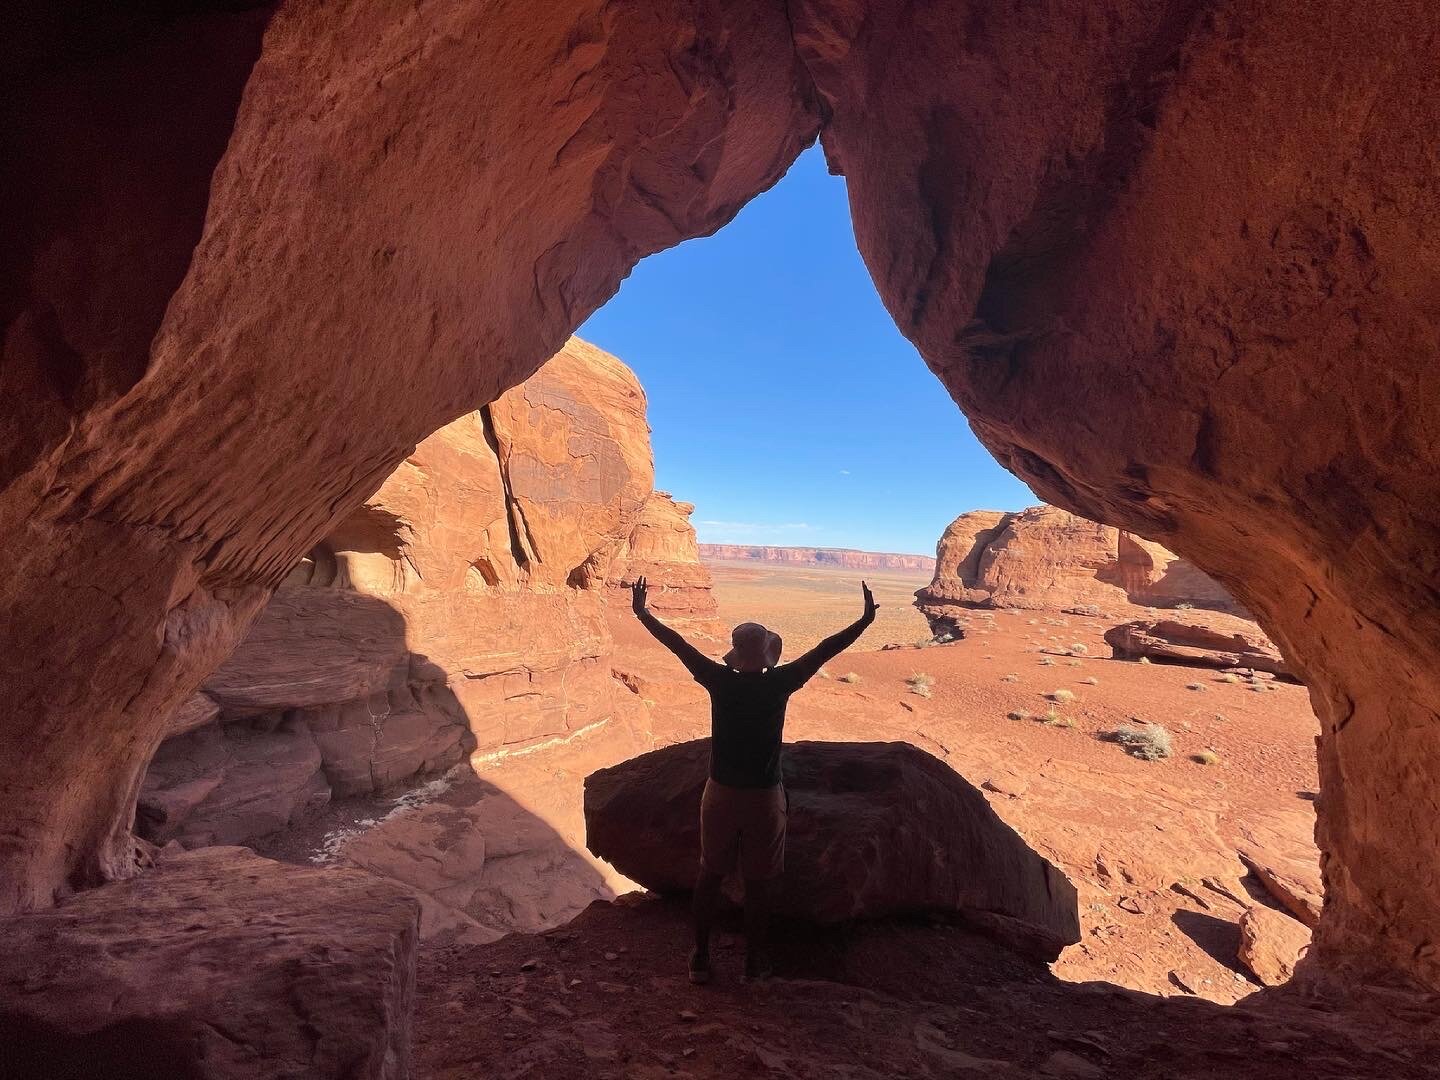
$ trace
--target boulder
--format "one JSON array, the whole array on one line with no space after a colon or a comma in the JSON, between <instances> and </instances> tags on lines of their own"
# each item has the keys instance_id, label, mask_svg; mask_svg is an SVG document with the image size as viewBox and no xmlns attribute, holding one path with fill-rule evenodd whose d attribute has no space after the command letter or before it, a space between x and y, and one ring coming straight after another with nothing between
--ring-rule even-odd
<instances>
[{"instance_id":1,"label":"boulder","mask_svg":"<svg viewBox=\"0 0 1440 1080\"><path fill-rule=\"evenodd\" d=\"M1240 918L1240 942L1238 948L1238 959L1265 986L1277 986L1286 982L1293 976L1296 963L1310 943L1311 933L1306 926L1285 914L1268 907L1256 906L1247 909Z\"/></svg>"},{"instance_id":2,"label":"boulder","mask_svg":"<svg viewBox=\"0 0 1440 1080\"><path fill-rule=\"evenodd\" d=\"M219 847L163 858L143 876L82 894L49 911L0 919L6 946L0 964L0 1041L4 1046L4 1076L18 1080L102 1075L119 1080L183 1077L199 1080L324 1080L401 1080L408 1075L418 907L404 890L359 871L306 869L265 860L244 849Z\"/></svg>"},{"instance_id":3,"label":"boulder","mask_svg":"<svg viewBox=\"0 0 1440 1080\"><path fill-rule=\"evenodd\" d=\"M1240 668L1257 670L1287 677L1293 677L1278 649L1254 622L1220 613L1192 610L1171 615L1134 620L1112 627L1105 632L1104 638L1116 658L1131 659L1142 657L1182 664L1219 669Z\"/></svg>"},{"instance_id":4,"label":"boulder","mask_svg":"<svg viewBox=\"0 0 1440 1080\"><path fill-rule=\"evenodd\" d=\"M1250 847L1239 851L1240 860L1258 879L1272 897L1305 926L1313 929L1318 925L1323 907L1324 890L1319 866L1311 852L1281 852L1266 848Z\"/></svg>"},{"instance_id":5,"label":"boulder","mask_svg":"<svg viewBox=\"0 0 1440 1080\"><path fill-rule=\"evenodd\" d=\"M934 577L930 585L916 593L916 604L936 628L949 626L967 607L1099 611L1129 604L1166 607L1185 604L1239 613L1240 607L1219 583L1159 544L1050 506L1037 506L1018 513L978 510L962 514L949 525L938 543Z\"/></svg>"},{"instance_id":6,"label":"boulder","mask_svg":"<svg viewBox=\"0 0 1440 1080\"><path fill-rule=\"evenodd\" d=\"M983 794L942 762L908 744L800 742L786 746L783 777L790 801L786 864L778 913L823 924L904 913L941 912L961 914L1026 952L1053 960L1064 946L1080 940L1076 890L1063 873L1034 851L993 812ZM699 804L709 770L709 740L698 740L658 750L591 774L584 785L588 848L637 883L663 894L691 889L699 859Z\"/></svg>"}]
</instances>

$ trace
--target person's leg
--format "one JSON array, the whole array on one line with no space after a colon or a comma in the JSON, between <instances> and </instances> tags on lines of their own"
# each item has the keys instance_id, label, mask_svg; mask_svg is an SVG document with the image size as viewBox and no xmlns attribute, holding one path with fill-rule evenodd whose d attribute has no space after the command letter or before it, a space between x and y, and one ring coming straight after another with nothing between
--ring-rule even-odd
<instances>
[{"instance_id":1,"label":"person's leg","mask_svg":"<svg viewBox=\"0 0 1440 1080\"><path fill-rule=\"evenodd\" d=\"M768 932L773 898L774 880L770 878L750 879L745 880L744 915L746 946L745 974L747 978L762 979L770 975L770 966L767 949Z\"/></svg>"},{"instance_id":2,"label":"person's leg","mask_svg":"<svg viewBox=\"0 0 1440 1080\"><path fill-rule=\"evenodd\" d=\"M746 978L763 979L770 974L767 944L771 912L775 902L784 868L784 856L787 822L787 807L784 790L778 787L756 795L753 812L741 834L740 859L745 878Z\"/></svg>"},{"instance_id":3,"label":"person's leg","mask_svg":"<svg viewBox=\"0 0 1440 1080\"><path fill-rule=\"evenodd\" d=\"M707 783L702 799L700 820L701 858L692 901L692 913L694 924L694 948L690 958L689 971L691 982L704 983L710 979L710 938L725 875L734 864L738 853L738 830L733 807L725 788L712 782Z\"/></svg>"},{"instance_id":4,"label":"person's leg","mask_svg":"<svg viewBox=\"0 0 1440 1080\"><path fill-rule=\"evenodd\" d=\"M694 925L694 947L690 962L691 980L704 982L708 978L710 967L710 938L724 879L722 875L711 872L703 864L698 873L693 895L692 910Z\"/></svg>"}]
</instances>

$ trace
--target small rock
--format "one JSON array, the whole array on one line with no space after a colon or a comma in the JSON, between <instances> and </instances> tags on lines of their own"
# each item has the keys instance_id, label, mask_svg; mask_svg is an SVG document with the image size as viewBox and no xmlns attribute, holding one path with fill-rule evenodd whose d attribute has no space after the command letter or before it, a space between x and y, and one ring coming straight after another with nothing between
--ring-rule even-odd
<instances>
[{"instance_id":1,"label":"small rock","mask_svg":"<svg viewBox=\"0 0 1440 1080\"><path fill-rule=\"evenodd\" d=\"M604 955L604 959L608 961L615 961L619 959L619 954L615 952L606 952Z\"/></svg>"},{"instance_id":2,"label":"small rock","mask_svg":"<svg viewBox=\"0 0 1440 1080\"><path fill-rule=\"evenodd\" d=\"M1296 919L1267 907L1252 907L1243 914L1239 922L1241 939L1238 950L1238 959L1265 986L1278 986L1288 981L1293 974L1295 964L1310 942L1310 930Z\"/></svg>"},{"instance_id":3,"label":"small rock","mask_svg":"<svg viewBox=\"0 0 1440 1080\"><path fill-rule=\"evenodd\" d=\"M526 972L535 970L538 966L539 960L531 958L521 963L520 970Z\"/></svg>"},{"instance_id":4,"label":"small rock","mask_svg":"<svg viewBox=\"0 0 1440 1080\"><path fill-rule=\"evenodd\" d=\"M693 1021L697 1019L697 1015L694 1011L686 1009L687 1010L680 1010L678 1015L681 1020L688 1021Z\"/></svg>"},{"instance_id":5,"label":"small rock","mask_svg":"<svg viewBox=\"0 0 1440 1080\"><path fill-rule=\"evenodd\" d=\"M1117 906L1123 910L1135 914L1146 914L1149 910L1149 906L1140 899L1132 896L1125 896L1118 901Z\"/></svg>"},{"instance_id":6,"label":"small rock","mask_svg":"<svg viewBox=\"0 0 1440 1080\"><path fill-rule=\"evenodd\" d=\"M582 985L582 980L578 978L573 978L568 982L569 987L573 988Z\"/></svg>"},{"instance_id":7,"label":"small rock","mask_svg":"<svg viewBox=\"0 0 1440 1080\"><path fill-rule=\"evenodd\" d=\"M1197 991L1177 972L1172 970L1168 972L1168 980L1176 987L1186 994L1195 995Z\"/></svg>"},{"instance_id":8,"label":"small rock","mask_svg":"<svg viewBox=\"0 0 1440 1080\"><path fill-rule=\"evenodd\" d=\"M693 1056L696 1050L692 1047L687 1047L682 1050L682 1056L687 1058Z\"/></svg>"}]
</instances>

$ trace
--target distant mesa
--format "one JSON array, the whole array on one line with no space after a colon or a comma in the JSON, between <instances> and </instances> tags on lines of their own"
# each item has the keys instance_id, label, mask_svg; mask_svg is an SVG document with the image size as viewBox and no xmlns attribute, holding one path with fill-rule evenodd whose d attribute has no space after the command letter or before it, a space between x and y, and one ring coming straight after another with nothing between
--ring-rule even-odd
<instances>
[{"instance_id":1,"label":"distant mesa","mask_svg":"<svg viewBox=\"0 0 1440 1080\"><path fill-rule=\"evenodd\" d=\"M701 543L698 548L702 561L749 561L797 566L828 567L862 570L900 570L933 571L936 566L936 559L926 555L861 551L856 549L759 545L715 544Z\"/></svg>"}]
</instances>

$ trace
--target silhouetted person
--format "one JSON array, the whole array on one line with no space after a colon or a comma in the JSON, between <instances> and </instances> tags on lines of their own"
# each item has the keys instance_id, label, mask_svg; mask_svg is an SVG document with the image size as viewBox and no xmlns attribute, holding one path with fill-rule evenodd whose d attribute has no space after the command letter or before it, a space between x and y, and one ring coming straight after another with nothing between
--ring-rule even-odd
<instances>
[{"instance_id":1,"label":"silhouetted person","mask_svg":"<svg viewBox=\"0 0 1440 1080\"><path fill-rule=\"evenodd\" d=\"M680 660L711 697L711 769L701 803L701 861L694 894L695 947L689 962L690 981L702 984L710 980L710 934L724 878L739 862L745 882L746 978L763 979L770 973L764 946L772 901L773 882L783 873L787 809L781 774L781 747L786 708L790 696L816 674L824 664L856 641L874 619L877 606L867 584L862 582L864 610L861 618L789 664L780 666L781 638L758 623L742 623L734 628L731 648L721 664L709 659L646 610L647 586L643 577L633 585L633 608L644 627Z\"/></svg>"}]
</instances>

